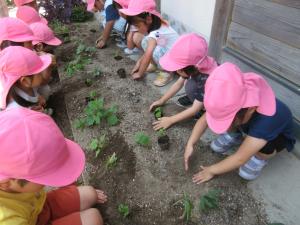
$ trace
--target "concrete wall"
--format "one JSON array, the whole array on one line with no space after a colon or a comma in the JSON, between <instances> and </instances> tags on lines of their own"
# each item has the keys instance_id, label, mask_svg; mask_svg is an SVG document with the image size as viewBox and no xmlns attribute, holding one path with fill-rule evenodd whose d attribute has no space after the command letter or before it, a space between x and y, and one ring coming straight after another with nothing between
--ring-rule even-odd
<instances>
[{"instance_id":1,"label":"concrete wall","mask_svg":"<svg viewBox=\"0 0 300 225\"><path fill-rule=\"evenodd\" d=\"M203 36L204 36L208 41L210 37L213 19L215 4L216 0L161 0L161 11L165 19L169 21L172 27L176 29L179 33L196 32Z\"/></svg>"}]
</instances>

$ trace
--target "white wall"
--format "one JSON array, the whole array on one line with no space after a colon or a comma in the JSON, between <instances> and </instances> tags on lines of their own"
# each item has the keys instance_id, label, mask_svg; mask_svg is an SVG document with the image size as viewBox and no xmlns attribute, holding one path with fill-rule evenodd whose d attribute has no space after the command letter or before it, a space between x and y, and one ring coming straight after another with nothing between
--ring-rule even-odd
<instances>
[{"instance_id":1,"label":"white wall","mask_svg":"<svg viewBox=\"0 0 300 225\"><path fill-rule=\"evenodd\" d=\"M215 5L216 0L161 0L161 9L162 13L167 15L170 22L176 22L180 24L185 28L187 32L196 32L203 36L208 40L209 40L211 32L214 11ZM174 28L176 29L176 25Z\"/></svg>"}]
</instances>

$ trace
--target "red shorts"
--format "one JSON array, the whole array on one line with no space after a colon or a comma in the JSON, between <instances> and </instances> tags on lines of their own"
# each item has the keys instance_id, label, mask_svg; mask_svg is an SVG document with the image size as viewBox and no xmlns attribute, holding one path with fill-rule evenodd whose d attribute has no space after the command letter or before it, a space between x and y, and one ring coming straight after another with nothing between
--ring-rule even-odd
<instances>
[{"instance_id":1,"label":"red shorts","mask_svg":"<svg viewBox=\"0 0 300 225\"><path fill-rule=\"evenodd\" d=\"M46 200L44 207L42 211L39 215L37 225L71 225L69 224L76 225L82 225L80 215L80 198L79 193L77 187L72 185L52 191L48 192Z\"/></svg>"}]
</instances>

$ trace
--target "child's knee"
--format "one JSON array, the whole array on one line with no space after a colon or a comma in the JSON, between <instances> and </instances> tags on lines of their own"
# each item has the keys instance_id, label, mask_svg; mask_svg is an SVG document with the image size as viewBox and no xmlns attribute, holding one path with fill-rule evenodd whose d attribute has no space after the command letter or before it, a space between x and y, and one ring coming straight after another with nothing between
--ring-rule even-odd
<instances>
[{"instance_id":1,"label":"child's knee","mask_svg":"<svg viewBox=\"0 0 300 225\"><path fill-rule=\"evenodd\" d=\"M92 208L85 210L81 212L80 211L81 222L82 220L82 225L103 225L103 221L102 217L100 213L97 209L93 208Z\"/></svg>"},{"instance_id":2,"label":"child's knee","mask_svg":"<svg viewBox=\"0 0 300 225\"><path fill-rule=\"evenodd\" d=\"M93 186L79 186L78 189L80 197L80 209L83 210L87 209L91 207L97 203L97 193Z\"/></svg>"}]
</instances>

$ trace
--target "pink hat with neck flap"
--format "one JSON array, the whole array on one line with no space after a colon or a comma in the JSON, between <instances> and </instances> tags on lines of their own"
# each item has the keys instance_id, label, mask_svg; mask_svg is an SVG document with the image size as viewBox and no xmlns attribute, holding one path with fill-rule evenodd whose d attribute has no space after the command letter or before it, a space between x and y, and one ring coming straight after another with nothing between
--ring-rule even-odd
<instances>
[{"instance_id":1,"label":"pink hat with neck flap","mask_svg":"<svg viewBox=\"0 0 300 225\"><path fill-rule=\"evenodd\" d=\"M0 43L5 40L7 40L17 42L23 42L36 40L36 38L33 33L29 26L26 23L19 19L15 18L6 17L0 19Z\"/></svg>"},{"instance_id":2,"label":"pink hat with neck flap","mask_svg":"<svg viewBox=\"0 0 300 225\"><path fill-rule=\"evenodd\" d=\"M119 11L124 14L130 16L134 16L147 12L151 14L155 15L161 18L162 17L160 13L156 10L156 4L154 0L131 0L129 3L128 8L126 9L120 9Z\"/></svg>"},{"instance_id":3,"label":"pink hat with neck flap","mask_svg":"<svg viewBox=\"0 0 300 225\"><path fill-rule=\"evenodd\" d=\"M87 10L89 11L93 11L94 6L95 4L95 0L87 0Z\"/></svg>"},{"instance_id":4,"label":"pink hat with neck flap","mask_svg":"<svg viewBox=\"0 0 300 225\"><path fill-rule=\"evenodd\" d=\"M191 34L182 35L174 44L170 51L163 56L160 60L160 64L165 70L170 71L176 71L184 68L188 66L196 66L200 72L207 74L211 73L217 66L216 60L206 55L208 54L208 46L206 40L202 37L197 34L193 33Z\"/></svg>"},{"instance_id":5,"label":"pink hat with neck flap","mask_svg":"<svg viewBox=\"0 0 300 225\"><path fill-rule=\"evenodd\" d=\"M17 7L22 6L29 3L33 2L35 0L14 0L14 2Z\"/></svg>"},{"instance_id":6,"label":"pink hat with neck flap","mask_svg":"<svg viewBox=\"0 0 300 225\"><path fill-rule=\"evenodd\" d=\"M80 175L84 169L85 161L84 153L79 145L70 140L66 139L51 117L43 113L38 112L22 107L16 107L0 112L0 121L1 125L0 138L0 180L11 179L9 178L22 179L39 184L57 187L69 185L75 181Z\"/></svg>"},{"instance_id":7,"label":"pink hat with neck flap","mask_svg":"<svg viewBox=\"0 0 300 225\"><path fill-rule=\"evenodd\" d=\"M234 119L238 111L243 108L253 107L257 107L256 111L261 114L268 116L274 115L276 110L276 101L274 92L267 82L260 76L254 73L242 73L238 67L231 63L224 63L212 72L206 82L205 87L204 105L206 110L206 118L209 126L215 133L222 133L228 130Z\"/></svg>"},{"instance_id":8,"label":"pink hat with neck flap","mask_svg":"<svg viewBox=\"0 0 300 225\"><path fill-rule=\"evenodd\" d=\"M53 32L46 24L40 23L34 23L29 26L38 40L32 42L33 45L35 45L39 43L44 43L48 45L57 46L61 44L62 42L62 41L55 37L54 33Z\"/></svg>"},{"instance_id":9,"label":"pink hat with neck flap","mask_svg":"<svg viewBox=\"0 0 300 225\"><path fill-rule=\"evenodd\" d=\"M33 51L23 47L17 46L11 46L6 48L0 52L0 108L5 110L6 106L6 101L8 93L11 88L15 83L18 80L23 76L28 76L32 75L37 74L45 70L51 64L52 60L50 55L45 55L39 56Z\"/></svg>"},{"instance_id":10,"label":"pink hat with neck flap","mask_svg":"<svg viewBox=\"0 0 300 225\"><path fill-rule=\"evenodd\" d=\"M38 22L45 24L48 24L48 22L45 18L41 17L37 11L33 8L28 6L20 6L17 11L16 16L16 17L20 19L26 23L30 25L30 24Z\"/></svg>"}]
</instances>

